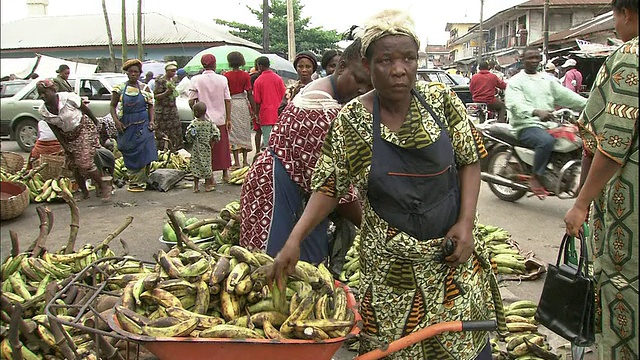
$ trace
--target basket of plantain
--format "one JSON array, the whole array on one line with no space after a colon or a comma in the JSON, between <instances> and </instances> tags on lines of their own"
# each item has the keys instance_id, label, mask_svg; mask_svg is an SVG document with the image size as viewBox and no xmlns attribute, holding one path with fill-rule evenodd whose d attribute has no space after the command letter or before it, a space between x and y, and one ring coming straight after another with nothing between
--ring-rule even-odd
<instances>
[{"instance_id":1,"label":"basket of plantain","mask_svg":"<svg viewBox=\"0 0 640 360\"><path fill-rule=\"evenodd\" d=\"M108 321L110 327L117 333L131 341L139 343L161 360L180 359L203 359L232 360L256 358L273 359L330 360L346 340L358 334L363 323L356 309L356 301L349 288L334 280L325 265L316 266L300 261L295 272L284 279L282 288L266 286L266 275L274 261L268 254L250 251L237 245L227 245L212 253L173 248L168 253L160 250L154 256L158 265L155 272L136 277L124 286L120 303Z\"/></svg>"}]
</instances>

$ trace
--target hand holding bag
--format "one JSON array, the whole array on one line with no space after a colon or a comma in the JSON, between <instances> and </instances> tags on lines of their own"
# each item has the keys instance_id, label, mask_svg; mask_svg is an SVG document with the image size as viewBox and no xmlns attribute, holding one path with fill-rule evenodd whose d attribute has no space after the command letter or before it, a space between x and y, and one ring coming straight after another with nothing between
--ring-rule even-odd
<instances>
[{"instance_id":1,"label":"hand holding bag","mask_svg":"<svg viewBox=\"0 0 640 360\"><path fill-rule=\"evenodd\" d=\"M565 234L560 247L556 264L549 264L545 281L535 317L537 321L555 333L570 341L575 346L589 346L595 341L594 328L595 304L595 280L588 274L587 265L586 245L583 233L578 236L580 243L580 255L577 267L567 261L569 248L568 243L574 238Z\"/></svg>"}]
</instances>

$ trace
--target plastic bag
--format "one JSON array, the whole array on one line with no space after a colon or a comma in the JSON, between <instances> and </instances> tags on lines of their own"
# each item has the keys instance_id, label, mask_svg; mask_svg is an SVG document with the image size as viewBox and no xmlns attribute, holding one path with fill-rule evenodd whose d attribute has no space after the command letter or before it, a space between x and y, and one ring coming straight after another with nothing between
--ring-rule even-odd
<instances>
[{"instance_id":1,"label":"plastic bag","mask_svg":"<svg viewBox=\"0 0 640 360\"><path fill-rule=\"evenodd\" d=\"M169 190L179 182L183 179L187 172L181 170L173 169L157 169L149 175L147 182L150 188L163 192L165 192Z\"/></svg>"}]
</instances>

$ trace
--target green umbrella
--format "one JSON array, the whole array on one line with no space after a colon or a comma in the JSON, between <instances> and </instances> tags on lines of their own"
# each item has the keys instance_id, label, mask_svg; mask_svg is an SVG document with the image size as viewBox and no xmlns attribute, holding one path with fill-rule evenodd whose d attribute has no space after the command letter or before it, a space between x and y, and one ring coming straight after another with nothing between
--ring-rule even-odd
<instances>
[{"instance_id":1,"label":"green umbrella","mask_svg":"<svg viewBox=\"0 0 640 360\"><path fill-rule=\"evenodd\" d=\"M208 54L213 54L216 58L216 71L227 70L231 70L231 69L227 61L227 55L231 52L236 51L241 53L244 57L246 65L240 69L249 70L254 64L256 58L257 58L263 55L261 53L251 48L241 46L229 45L223 45L209 48L202 51L195 55L184 67L185 71L188 73L197 73L202 67L200 60L203 55Z\"/></svg>"}]
</instances>

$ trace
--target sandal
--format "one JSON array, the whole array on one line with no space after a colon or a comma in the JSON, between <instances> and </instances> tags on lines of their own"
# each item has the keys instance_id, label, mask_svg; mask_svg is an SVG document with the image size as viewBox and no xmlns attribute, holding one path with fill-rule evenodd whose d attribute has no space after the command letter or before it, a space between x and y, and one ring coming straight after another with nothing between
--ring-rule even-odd
<instances>
[{"instance_id":1,"label":"sandal","mask_svg":"<svg viewBox=\"0 0 640 360\"><path fill-rule=\"evenodd\" d=\"M206 186L205 188L205 192L211 192L216 190L216 189L215 185L210 185L212 186Z\"/></svg>"},{"instance_id":2,"label":"sandal","mask_svg":"<svg viewBox=\"0 0 640 360\"><path fill-rule=\"evenodd\" d=\"M127 189L130 192L143 192L145 191L144 187L142 187L138 185L129 185Z\"/></svg>"},{"instance_id":3,"label":"sandal","mask_svg":"<svg viewBox=\"0 0 640 360\"><path fill-rule=\"evenodd\" d=\"M534 196L536 196L541 200L543 200L548 196L552 194L546 190L542 185L541 187L531 188L530 189Z\"/></svg>"}]
</instances>

